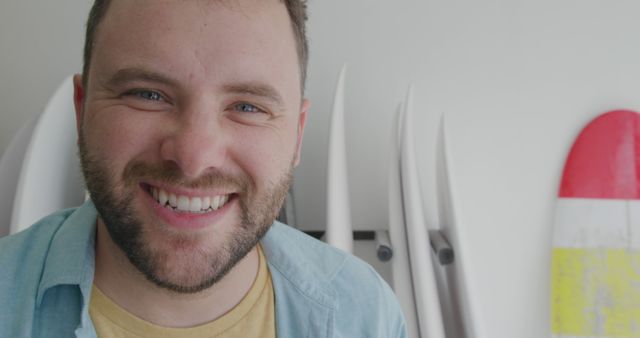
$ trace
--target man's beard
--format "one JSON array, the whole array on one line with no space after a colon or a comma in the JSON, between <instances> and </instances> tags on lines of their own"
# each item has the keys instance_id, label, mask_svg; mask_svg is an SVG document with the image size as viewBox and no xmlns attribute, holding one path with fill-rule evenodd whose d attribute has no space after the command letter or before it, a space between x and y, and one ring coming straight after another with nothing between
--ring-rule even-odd
<instances>
[{"instance_id":1,"label":"man's beard","mask_svg":"<svg viewBox=\"0 0 640 338\"><path fill-rule=\"evenodd\" d=\"M259 195L255 191L255 185L247 175L233 177L217 172L208 173L195 180L187 180L176 165L169 161L155 167L141 162L129 162L118 180L117 174L109 171L109 165L100 160L88 150L84 138L80 134L79 151L81 164L87 187L96 208L112 240L124 253L128 259L149 281L162 288L179 293L197 293L210 287L219 281L242 259L255 247L271 226L286 196L292 177L293 165ZM177 186L193 188L210 188L219 187L234 188L240 208L240 223L232 225L228 233L214 231L215 243L211 243L212 232L208 232L206 237L197 235L172 232L157 224L144 224L134 210L134 195L142 178ZM163 235L163 243L152 243L150 236Z\"/></svg>"}]
</instances>

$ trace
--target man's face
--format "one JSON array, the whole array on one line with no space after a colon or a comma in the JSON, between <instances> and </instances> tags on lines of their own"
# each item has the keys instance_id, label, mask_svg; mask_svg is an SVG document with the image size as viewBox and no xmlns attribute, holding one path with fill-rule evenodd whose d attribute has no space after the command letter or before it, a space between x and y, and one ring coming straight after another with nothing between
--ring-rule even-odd
<instances>
[{"instance_id":1,"label":"man's face","mask_svg":"<svg viewBox=\"0 0 640 338\"><path fill-rule=\"evenodd\" d=\"M279 0L243 0L238 2L137 0L133 1L113 1L96 34L87 85L83 87L79 77L75 78L76 91L75 98L83 169L89 191L110 236L137 269L157 285L179 292L197 292L212 285L254 247L273 221L286 195L293 167L297 164L307 105L301 101L299 68L294 37L286 8Z\"/></svg>"}]
</instances>

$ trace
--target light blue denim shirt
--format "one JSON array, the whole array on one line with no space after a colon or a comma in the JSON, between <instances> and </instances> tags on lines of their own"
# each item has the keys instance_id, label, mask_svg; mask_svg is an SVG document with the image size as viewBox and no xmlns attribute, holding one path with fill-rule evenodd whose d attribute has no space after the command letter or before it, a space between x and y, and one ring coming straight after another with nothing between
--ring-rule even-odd
<instances>
[{"instance_id":1,"label":"light blue denim shirt","mask_svg":"<svg viewBox=\"0 0 640 338\"><path fill-rule=\"evenodd\" d=\"M294 229L276 222L261 242L267 258L275 293L276 327L278 337L304 338L309 337L374 337L385 338L406 337L405 323L397 300L389 287L370 266L355 257L328 246ZM94 246L97 211L91 201L78 208L60 211L45 218L21 233L0 239L0 337L97 337L88 311L94 272Z\"/></svg>"}]
</instances>

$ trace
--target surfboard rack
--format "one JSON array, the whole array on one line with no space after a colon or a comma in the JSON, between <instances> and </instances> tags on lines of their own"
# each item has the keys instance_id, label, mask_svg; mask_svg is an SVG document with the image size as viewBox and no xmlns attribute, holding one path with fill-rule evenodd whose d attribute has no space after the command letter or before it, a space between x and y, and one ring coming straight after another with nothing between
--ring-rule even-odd
<instances>
[{"instance_id":1,"label":"surfboard rack","mask_svg":"<svg viewBox=\"0 0 640 338\"><path fill-rule=\"evenodd\" d=\"M381 261L384 262L390 261L393 256L393 251L388 231L384 230L375 231L376 251L377 258Z\"/></svg>"},{"instance_id":2,"label":"surfboard rack","mask_svg":"<svg viewBox=\"0 0 640 338\"><path fill-rule=\"evenodd\" d=\"M448 265L454 263L454 251L450 244L440 230L429 230L430 245L440 264L443 265Z\"/></svg>"}]
</instances>

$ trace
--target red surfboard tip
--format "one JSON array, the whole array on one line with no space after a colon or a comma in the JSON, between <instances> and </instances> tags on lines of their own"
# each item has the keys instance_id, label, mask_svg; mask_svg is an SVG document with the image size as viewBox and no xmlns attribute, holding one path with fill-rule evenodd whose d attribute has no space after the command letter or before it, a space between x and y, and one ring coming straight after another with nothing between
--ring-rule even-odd
<instances>
[{"instance_id":1,"label":"red surfboard tip","mask_svg":"<svg viewBox=\"0 0 640 338\"><path fill-rule=\"evenodd\" d=\"M564 170L559 193L559 197L572 198L629 199L640 199L640 114L629 110L616 110L602 114L590 122L581 132L574 143L567 159Z\"/></svg>"}]
</instances>

